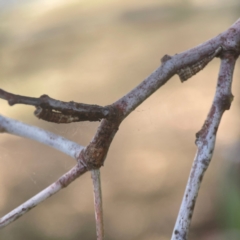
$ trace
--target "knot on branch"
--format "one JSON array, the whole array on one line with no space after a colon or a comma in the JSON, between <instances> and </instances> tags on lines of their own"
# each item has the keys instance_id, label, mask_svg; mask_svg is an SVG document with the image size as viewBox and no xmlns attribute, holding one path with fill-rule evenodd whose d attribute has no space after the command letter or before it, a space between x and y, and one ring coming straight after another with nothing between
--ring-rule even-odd
<instances>
[{"instance_id":1,"label":"knot on branch","mask_svg":"<svg viewBox=\"0 0 240 240\"><path fill-rule=\"evenodd\" d=\"M231 59L229 60L237 59L240 54L240 49L237 48L237 49L223 47L223 51L219 54L219 57L222 59Z\"/></svg>"},{"instance_id":2,"label":"knot on branch","mask_svg":"<svg viewBox=\"0 0 240 240\"><path fill-rule=\"evenodd\" d=\"M48 95L44 94L40 96L39 99L39 106L43 107L44 108L48 107L49 105L49 100L51 99Z\"/></svg>"},{"instance_id":3,"label":"knot on branch","mask_svg":"<svg viewBox=\"0 0 240 240\"><path fill-rule=\"evenodd\" d=\"M211 126L213 124L213 120L217 111L218 111L214 103L211 108L207 118L204 123L201 129L201 130L196 133L196 138L195 143L199 148L201 144L202 145L208 145L209 140L214 138L216 135L218 128L218 126L214 126L212 131L209 130L212 129ZM209 137L207 137L208 135L209 133Z\"/></svg>"},{"instance_id":4,"label":"knot on branch","mask_svg":"<svg viewBox=\"0 0 240 240\"><path fill-rule=\"evenodd\" d=\"M171 56L166 54L167 55L165 55L161 58L161 62L162 64L171 59L172 57Z\"/></svg>"},{"instance_id":5,"label":"knot on branch","mask_svg":"<svg viewBox=\"0 0 240 240\"><path fill-rule=\"evenodd\" d=\"M208 145L208 140L207 142L206 136L208 132L207 131L207 127L204 123L204 125L201 130L197 132L195 136L196 136L196 138L195 143L198 148L200 148L200 146Z\"/></svg>"},{"instance_id":6,"label":"knot on branch","mask_svg":"<svg viewBox=\"0 0 240 240\"><path fill-rule=\"evenodd\" d=\"M97 169L103 166L103 164L107 154L108 148L98 147L98 148L90 144L88 147L81 152L78 159L79 159L80 163L88 169L88 170Z\"/></svg>"},{"instance_id":7,"label":"knot on branch","mask_svg":"<svg viewBox=\"0 0 240 240\"><path fill-rule=\"evenodd\" d=\"M88 146L83 150L80 153L77 159L81 163L90 170L93 169L97 169L103 166L106 157L108 152L109 147L112 141L114 136L118 130L120 123L119 121L113 121L103 120L95 136Z\"/></svg>"},{"instance_id":8,"label":"knot on branch","mask_svg":"<svg viewBox=\"0 0 240 240\"><path fill-rule=\"evenodd\" d=\"M222 111L229 110L231 106L231 104L234 98L234 97L231 93L228 95L222 95L220 99L219 100L219 106Z\"/></svg>"}]
</instances>

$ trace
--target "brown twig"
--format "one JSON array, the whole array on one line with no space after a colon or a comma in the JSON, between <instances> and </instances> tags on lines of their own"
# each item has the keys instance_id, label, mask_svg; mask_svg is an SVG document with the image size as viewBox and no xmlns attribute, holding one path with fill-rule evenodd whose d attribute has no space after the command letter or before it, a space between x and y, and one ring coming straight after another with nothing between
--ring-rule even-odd
<instances>
[{"instance_id":1,"label":"brown twig","mask_svg":"<svg viewBox=\"0 0 240 240\"><path fill-rule=\"evenodd\" d=\"M117 113L116 109L109 106L102 107L102 106L86 104L73 102L73 101L69 102L65 102L57 100L51 98L47 95L43 95L38 98L29 97L13 94L0 89L0 98L7 100L10 106L17 104L22 104L35 106L37 108L35 114L37 117L46 121L58 123L66 123L84 121L99 121L102 119L115 119L118 113Z\"/></svg>"}]
</instances>

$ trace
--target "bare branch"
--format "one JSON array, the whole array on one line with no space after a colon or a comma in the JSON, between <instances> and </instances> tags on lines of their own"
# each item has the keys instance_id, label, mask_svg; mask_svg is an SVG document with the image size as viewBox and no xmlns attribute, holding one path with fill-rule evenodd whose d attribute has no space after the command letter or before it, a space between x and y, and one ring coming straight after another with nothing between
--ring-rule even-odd
<instances>
[{"instance_id":1,"label":"bare branch","mask_svg":"<svg viewBox=\"0 0 240 240\"><path fill-rule=\"evenodd\" d=\"M91 175L93 183L94 191L94 198L95 216L96 226L97 240L103 240L104 238L104 227L103 216L102 201L101 182L100 174L100 170L98 169L96 169L91 171Z\"/></svg>"},{"instance_id":2,"label":"bare branch","mask_svg":"<svg viewBox=\"0 0 240 240\"><path fill-rule=\"evenodd\" d=\"M66 123L84 121L99 121L104 118L109 119L116 118L117 113L113 108L109 106L103 107L97 105L93 105L73 102L73 101L69 102L65 102L57 100L51 98L47 95L43 95L38 98L29 97L18 95L13 94L0 89L0 98L7 100L10 106L17 104L22 104L35 106L38 109L34 112L37 117L46 121L58 123Z\"/></svg>"},{"instance_id":3,"label":"bare branch","mask_svg":"<svg viewBox=\"0 0 240 240\"><path fill-rule=\"evenodd\" d=\"M117 118L120 118L118 110L122 113L122 118L126 117L132 111L138 106L154 92L168 81L173 75L177 73L181 75L181 71L192 66L199 65L199 63L207 61L207 63L218 54L221 48L225 50L238 50L240 45L240 18L226 31L204 43L194 48L173 56L165 55L162 59L162 65L154 72L135 88L123 97L117 101L111 106L102 107L97 105L93 105L70 102L69 103L56 100L51 98L46 95L43 95L39 98L31 98L9 93L0 89L0 98L7 100L11 106L12 105L19 103L31 105L42 108L56 111L67 116L73 117L73 121L98 121L103 118L110 120ZM46 112L42 112L44 116L48 115L45 120L51 120L52 115ZM41 109L36 112L40 115ZM79 116L78 120L75 118ZM56 119L53 116L52 119ZM185 80L185 78L181 78Z\"/></svg>"},{"instance_id":4,"label":"bare branch","mask_svg":"<svg viewBox=\"0 0 240 240\"><path fill-rule=\"evenodd\" d=\"M231 89L230 91L233 70L236 57L235 53L239 51L240 41L240 19L228 29L228 30L216 37L194 48L179 54L172 56L165 55L162 59L162 65L134 89L110 106L102 107L96 105L92 105L70 102L69 103L56 100L44 95L39 98L32 98L16 95L0 90L0 98L6 99L11 106L18 103L32 105L37 107L36 115L45 120L60 123L66 123L74 121L98 121L102 119L101 123L95 135L92 140L86 148L58 136L35 127L31 127L17 121L0 116L0 132L7 132L32 139L43 143L53 147L77 159L79 164L64 175L55 183L1 219L0 224L4 226L13 221L45 199L65 187L74 180L88 170L98 169L102 166L107 155L111 143L123 119L160 87L164 85L174 74L178 73L181 79L182 72L197 66L199 71L214 57L219 53L219 48L223 49L221 68L219 76L217 89L212 108L202 129L197 135L197 141L198 151L196 155L176 225L174 230L172 239L186 239L199 187L204 173L210 161L214 146L217 129L222 115L225 110L229 109L232 100ZM103 236L103 223L102 220L98 223L98 236ZM101 192L99 187L95 186L97 190L97 199L101 199ZM93 171L92 173L95 177L97 172ZM186 80L185 75L181 80ZM97 211L101 211L99 207Z\"/></svg>"},{"instance_id":5,"label":"bare branch","mask_svg":"<svg viewBox=\"0 0 240 240\"><path fill-rule=\"evenodd\" d=\"M36 206L62 189L66 187L77 178L81 175L87 171L87 169L83 166L79 164L75 165L71 170L66 173L55 182L33 197L10 212L0 219L0 228L2 228L6 226L17 219Z\"/></svg>"},{"instance_id":6,"label":"bare branch","mask_svg":"<svg viewBox=\"0 0 240 240\"><path fill-rule=\"evenodd\" d=\"M165 55L162 59L162 65L154 72L135 88L127 94L113 104L121 110L124 117L125 117L129 114L146 99L154 92L163 85L176 73L180 70L193 65L206 58L208 58L210 53L214 53L221 47L225 50L231 50L238 51L240 44L240 18L227 30L219 35L204 43L196 47L181 53L173 56Z\"/></svg>"},{"instance_id":7,"label":"bare branch","mask_svg":"<svg viewBox=\"0 0 240 240\"><path fill-rule=\"evenodd\" d=\"M215 143L217 131L223 114L225 110L229 110L233 99L233 96L231 92L231 87L234 68L238 53L231 51L224 51L221 55L221 63L217 86L215 95L212 106L205 122L202 128L196 135L196 144L198 148L193 164L188 181L181 206L171 240L186 240L188 235L190 225L197 197L201 182L203 178L204 174L210 163L213 154Z\"/></svg>"},{"instance_id":8,"label":"bare branch","mask_svg":"<svg viewBox=\"0 0 240 240\"><path fill-rule=\"evenodd\" d=\"M39 142L54 148L76 159L77 159L80 153L84 148L84 147L78 144L67 139L45 130L40 129L40 128L28 125L16 120L10 118L4 117L0 114L0 132L4 132L31 139Z\"/></svg>"}]
</instances>

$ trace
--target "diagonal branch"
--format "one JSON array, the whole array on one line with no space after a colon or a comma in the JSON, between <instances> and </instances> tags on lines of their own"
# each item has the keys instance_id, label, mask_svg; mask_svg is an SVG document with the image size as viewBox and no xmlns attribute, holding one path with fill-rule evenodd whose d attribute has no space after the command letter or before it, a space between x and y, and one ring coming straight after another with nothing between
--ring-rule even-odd
<instances>
[{"instance_id":1,"label":"diagonal branch","mask_svg":"<svg viewBox=\"0 0 240 240\"><path fill-rule=\"evenodd\" d=\"M125 117L129 114L145 100L153 93L168 81L172 76L180 71L180 70L193 65L209 57L209 54L216 53L216 57L218 54L219 48L226 50L233 50L238 51L240 44L240 19L238 19L229 29L215 37L198 46L181 53L177 54L173 56L165 55L162 59L162 65L141 83L127 94L113 104L121 109L124 117Z\"/></svg>"},{"instance_id":2,"label":"diagonal branch","mask_svg":"<svg viewBox=\"0 0 240 240\"><path fill-rule=\"evenodd\" d=\"M55 182L30 199L13 210L1 218L0 219L0 228L2 228L14 221L39 204L56 193L60 190L66 187L77 178L87 171L87 169L83 166L79 164L78 164L66 173Z\"/></svg>"},{"instance_id":3,"label":"diagonal branch","mask_svg":"<svg viewBox=\"0 0 240 240\"><path fill-rule=\"evenodd\" d=\"M238 56L237 52L225 51L221 55L221 63L217 86L215 96L210 111L204 124L202 128L196 135L196 144L198 148L193 164L188 181L182 202L176 223L173 231L172 240L186 240L188 235L190 225L199 189L205 172L209 166L214 150L217 131L223 114L225 110L229 110L233 99L233 96L231 92L231 87L234 68L236 60Z\"/></svg>"}]
</instances>

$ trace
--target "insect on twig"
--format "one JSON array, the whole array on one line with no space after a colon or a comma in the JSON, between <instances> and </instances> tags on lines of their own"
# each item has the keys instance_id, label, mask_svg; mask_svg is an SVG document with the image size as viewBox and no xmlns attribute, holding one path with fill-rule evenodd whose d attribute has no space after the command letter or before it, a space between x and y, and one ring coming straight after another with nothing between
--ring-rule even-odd
<instances>
[{"instance_id":1,"label":"insect on twig","mask_svg":"<svg viewBox=\"0 0 240 240\"><path fill-rule=\"evenodd\" d=\"M80 121L80 120L79 116L73 115L68 115L64 114L61 112L54 111L51 109L44 109L38 106L34 113L37 118L42 119L49 122L60 123L67 123L76 122Z\"/></svg>"},{"instance_id":2,"label":"insect on twig","mask_svg":"<svg viewBox=\"0 0 240 240\"><path fill-rule=\"evenodd\" d=\"M183 82L190 78L194 75L200 71L215 57L223 50L222 46L220 46L212 53L206 57L195 63L191 65L181 69L177 71L178 76L179 75L181 82Z\"/></svg>"}]
</instances>

